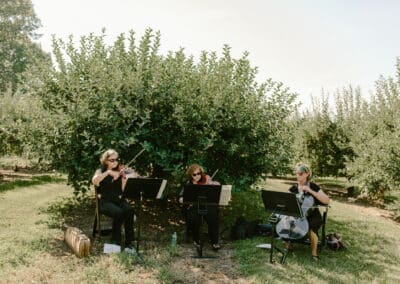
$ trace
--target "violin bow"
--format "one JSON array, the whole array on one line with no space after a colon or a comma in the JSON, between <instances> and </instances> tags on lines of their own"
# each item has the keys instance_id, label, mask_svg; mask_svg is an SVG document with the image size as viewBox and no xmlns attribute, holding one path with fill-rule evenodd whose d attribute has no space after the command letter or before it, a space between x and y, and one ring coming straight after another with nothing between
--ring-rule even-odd
<instances>
[{"instance_id":1,"label":"violin bow","mask_svg":"<svg viewBox=\"0 0 400 284\"><path fill-rule=\"evenodd\" d=\"M139 157L145 150L146 149L142 149L128 164L124 167L127 167Z\"/></svg>"},{"instance_id":2,"label":"violin bow","mask_svg":"<svg viewBox=\"0 0 400 284\"><path fill-rule=\"evenodd\" d=\"M218 168L213 174L211 177L211 179L213 179L219 170Z\"/></svg>"}]
</instances>

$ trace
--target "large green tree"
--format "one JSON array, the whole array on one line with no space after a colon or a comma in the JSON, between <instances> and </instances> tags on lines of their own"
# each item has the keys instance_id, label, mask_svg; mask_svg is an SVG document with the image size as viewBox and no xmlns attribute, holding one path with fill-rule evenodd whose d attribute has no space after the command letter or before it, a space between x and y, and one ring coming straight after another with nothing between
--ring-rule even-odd
<instances>
[{"instance_id":1,"label":"large green tree","mask_svg":"<svg viewBox=\"0 0 400 284\"><path fill-rule=\"evenodd\" d=\"M248 189L263 173L278 172L288 161L288 141L282 139L281 132L285 127L285 122L295 97L282 84L269 80L262 84L255 82L257 70L250 66L246 52L241 59L231 58L229 46L225 46L220 57L214 52L203 52L197 63L182 50L162 55L158 53L160 35L148 29L137 45L132 31L127 39L122 34L111 47L104 44L104 35L82 37L79 47L74 46L72 37L69 43L54 39L54 53L57 65L51 73L45 73L42 79L43 83L40 94L45 106L59 126L48 135L52 145L53 160L57 167L68 172L70 182L74 185L78 194L88 188L90 178L98 164L98 158L101 152L111 147L119 151L126 162L143 148L147 150L137 161L135 165L140 172L149 172L155 176L169 178L170 184L182 182L186 165L195 162L203 164L210 173L218 169L217 180L234 184L236 189Z\"/></svg>"},{"instance_id":2,"label":"large green tree","mask_svg":"<svg viewBox=\"0 0 400 284\"><path fill-rule=\"evenodd\" d=\"M30 65L49 60L49 56L43 52L39 45L33 41L40 36L35 32L40 26L40 21L37 17L34 11L31 0L1 0L0 3L0 93L8 89L15 91L19 82L24 82L25 77L24 73Z\"/></svg>"},{"instance_id":3,"label":"large green tree","mask_svg":"<svg viewBox=\"0 0 400 284\"><path fill-rule=\"evenodd\" d=\"M400 183L400 146L399 142L400 132L400 112L398 111L400 107L400 60L398 57L397 62L397 79L382 77L376 81L376 89L367 108L363 108L363 110L351 136L351 143L356 155L355 160L347 165L354 184L360 185L362 189L374 197L382 197L386 192L399 189Z\"/></svg>"}]
</instances>

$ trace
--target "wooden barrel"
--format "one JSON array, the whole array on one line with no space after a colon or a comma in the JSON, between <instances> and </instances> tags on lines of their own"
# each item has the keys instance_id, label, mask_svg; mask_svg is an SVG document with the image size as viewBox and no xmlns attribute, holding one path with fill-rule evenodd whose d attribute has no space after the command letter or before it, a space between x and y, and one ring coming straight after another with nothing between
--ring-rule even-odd
<instances>
[{"instance_id":1,"label":"wooden barrel","mask_svg":"<svg viewBox=\"0 0 400 284\"><path fill-rule=\"evenodd\" d=\"M80 257L84 257L89 255L90 253L90 247L91 245L90 240L82 231L75 227L68 227L65 231L64 238L65 241L71 249L72 249L76 256Z\"/></svg>"}]
</instances>

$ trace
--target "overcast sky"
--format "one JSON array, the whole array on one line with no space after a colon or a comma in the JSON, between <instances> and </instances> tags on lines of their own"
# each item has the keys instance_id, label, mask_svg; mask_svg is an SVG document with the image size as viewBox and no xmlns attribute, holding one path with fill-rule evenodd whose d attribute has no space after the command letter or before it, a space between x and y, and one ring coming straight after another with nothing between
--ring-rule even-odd
<instances>
[{"instance_id":1,"label":"overcast sky","mask_svg":"<svg viewBox=\"0 0 400 284\"><path fill-rule=\"evenodd\" d=\"M282 82L292 91L300 94L299 99L308 105L311 95L318 96L322 90L333 93L336 89L347 85L360 86L366 97L380 75L395 76L396 57L400 56L400 18L398 14L400 10L400 1L393 0L223 0L56 0L32 0L35 11L44 26L39 30L43 35L40 40L42 47L47 51L51 51L51 35L64 39L72 34L77 39L92 32L99 35L102 28L106 29L107 38L111 44L117 35L134 30L139 38L148 27L161 32L161 53L165 54L169 50L177 51L182 46L188 55L193 55L197 58L201 50L216 51L219 56L224 44L231 45L233 57L240 58L244 51L248 51L252 66L257 66L259 71L258 81L263 81L267 78Z\"/></svg>"}]
</instances>

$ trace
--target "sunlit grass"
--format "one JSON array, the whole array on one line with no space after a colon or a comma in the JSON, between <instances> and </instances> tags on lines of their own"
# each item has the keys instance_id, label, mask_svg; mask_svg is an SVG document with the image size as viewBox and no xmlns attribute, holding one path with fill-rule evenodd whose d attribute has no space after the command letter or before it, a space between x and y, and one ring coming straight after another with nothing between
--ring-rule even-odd
<instances>
[{"instance_id":1,"label":"sunlit grass","mask_svg":"<svg viewBox=\"0 0 400 284\"><path fill-rule=\"evenodd\" d=\"M382 283L394 283L400 280L399 266L400 252L399 243L400 229L399 225L390 220L386 220L379 216L372 216L362 211L363 207L351 206L337 202L332 202L327 221L327 233L334 232L340 233L348 250L337 252L332 251L327 248L323 249L320 254L322 260L318 263L314 263L311 259L308 245L296 244L294 252L289 254L285 265L269 263L269 252L255 247L258 243L270 243L270 238L261 238L235 242L235 250L234 257L238 262L242 273L249 276L254 276L260 281L279 283L284 283L296 281L305 282L352 283L356 282L361 283L377 282Z\"/></svg>"}]
</instances>

